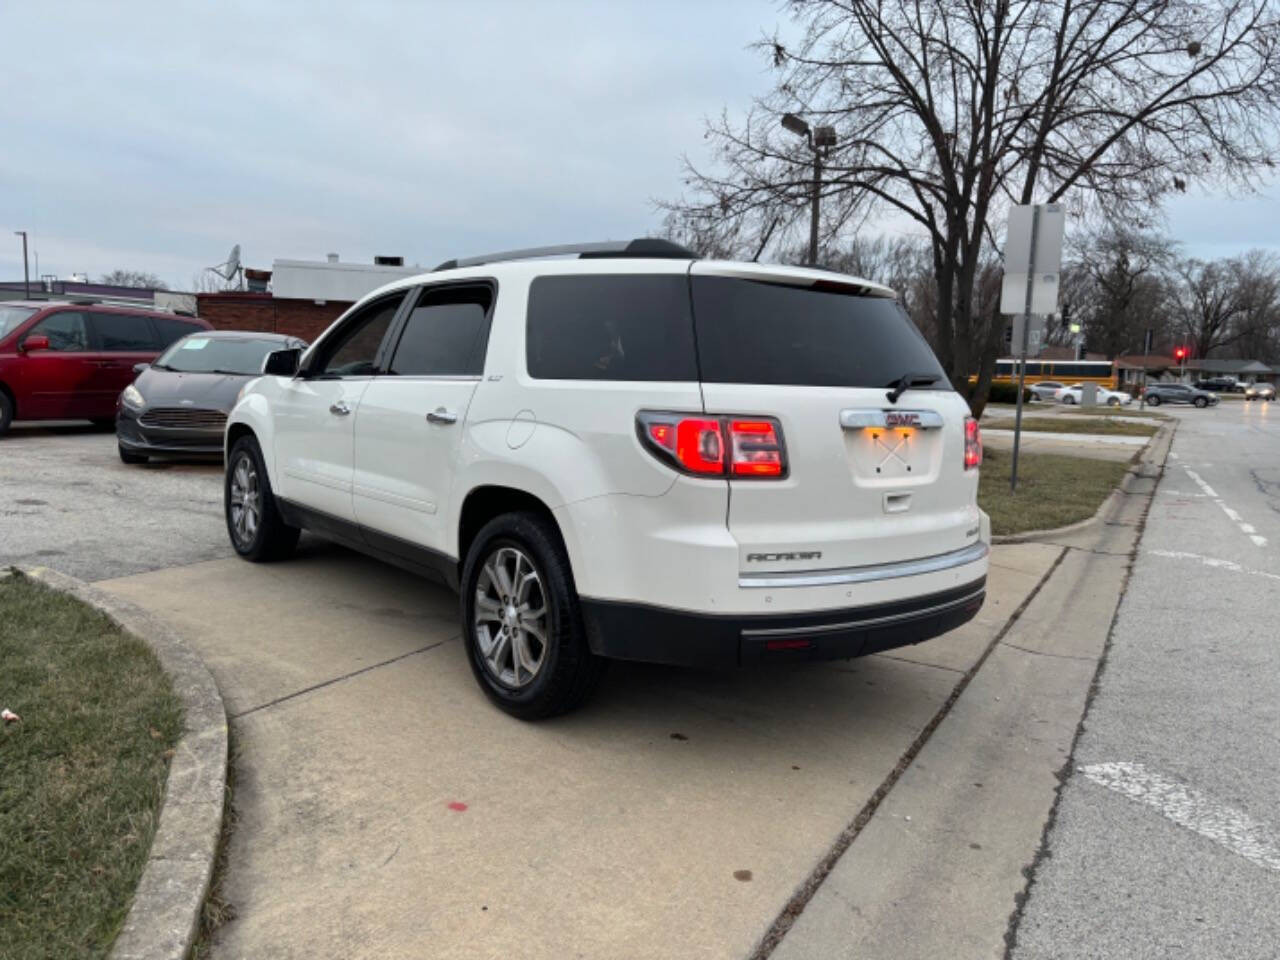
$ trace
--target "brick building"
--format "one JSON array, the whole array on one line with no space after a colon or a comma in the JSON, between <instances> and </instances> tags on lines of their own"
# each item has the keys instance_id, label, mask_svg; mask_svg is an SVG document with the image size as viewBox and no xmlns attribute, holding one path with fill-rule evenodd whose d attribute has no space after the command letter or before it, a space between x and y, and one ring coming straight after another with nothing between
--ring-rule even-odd
<instances>
[{"instance_id":1,"label":"brick building","mask_svg":"<svg viewBox=\"0 0 1280 960\"><path fill-rule=\"evenodd\" d=\"M197 299L197 315L219 330L240 330L278 333L298 337L312 343L338 316L351 306L351 302L341 301L318 302L311 300L276 298L270 293L237 292L199 293Z\"/></svg>"}]
</instances>

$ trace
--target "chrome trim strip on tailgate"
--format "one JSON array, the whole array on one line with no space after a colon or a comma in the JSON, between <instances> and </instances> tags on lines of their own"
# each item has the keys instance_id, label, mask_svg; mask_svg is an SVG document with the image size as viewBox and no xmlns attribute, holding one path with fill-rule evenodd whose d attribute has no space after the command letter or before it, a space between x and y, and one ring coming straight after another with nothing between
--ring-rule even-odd
<instances>
[{"instance_id":1,"label":"chrome trim strip on tailgate","mask_svg":"<svg viewBox=\"0 0 1280 960\"><path fill-rule=\"evenodd\" d=\"M980 540L965 547L946 553L918 559L871 565L811 571L752 573L739 574L739 588L775 588L824 586L885 580L937 572L972 563L982 559L989 554L989 546Z\"/></svg>"},{"instance_id":2,"label":"chrome trim strip on tailgate","mask_svg":"<svg viewBox=\"0 0 1280 960\"><path fill-rule=\"evenodd\" d=\"M896 621L908 622L962 606L985 594L985 585L965 596L926 608L897 614L833 624L823 624L805 627L760 628L742 630L742 637L759 637L781 635L792 636L811 635L857 628L868 628Z\"/></svg>"},{"instance_id":3,"label":"chrome trim strip on tailgate","mask_svg":"<svg viewBox=\"0 0 1280 960\"><path fill-rule=\"evenodd\" d=\"M849 408L840 411L840 423L844 429L885 429L914 427L920 429L936 429L944 426L944 419L938 412L929 410L894 410Z\"/></svg>"}]
</instances>

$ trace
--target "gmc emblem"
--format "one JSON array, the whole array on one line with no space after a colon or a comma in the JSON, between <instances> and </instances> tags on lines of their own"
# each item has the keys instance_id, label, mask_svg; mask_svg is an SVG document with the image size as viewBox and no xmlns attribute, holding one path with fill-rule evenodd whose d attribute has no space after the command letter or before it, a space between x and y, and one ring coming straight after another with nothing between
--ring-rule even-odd
<instances>
[{"instance_id":1,"label":"gmc emblem","mask_svg":"<svg viewBox=\"0 0 1280 960\"><path fill-rule=\"evenodd\" d=\"M918 413L914 412L885 411L885 422L887 427L916 427L920 426L920 417Z\"/></svg>"},{"instance_id":2,"label":"gmc emblem","mask_svg":"<svg viewBox=\"0 0 1280 960\"><path fill-rule=\"evenodd\" d=\"M747 562L764 562L803 561L820 559L822 555L821 551L804 551L800 552L754 553L747 554Z\"/></svg>"}]
</instances>

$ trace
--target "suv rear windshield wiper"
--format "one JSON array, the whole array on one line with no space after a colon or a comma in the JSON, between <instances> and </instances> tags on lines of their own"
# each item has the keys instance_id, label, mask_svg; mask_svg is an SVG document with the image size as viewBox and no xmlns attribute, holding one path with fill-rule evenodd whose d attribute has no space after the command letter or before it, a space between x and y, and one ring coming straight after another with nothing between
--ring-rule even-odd
<instances>
[{"instance_id":1,"label":"suv rear windshield wiper","mask_svg":"<svg viewBox=\"0 0 1280 960\"><path fill-rule=\"evenodd\" d=\"M888 401L895 404L903 392L914 387L929 386L941 379L939 375L916 373L906 373L895 381L885 385L891 388L886 394Z\"/></svg>"}]
</instances>

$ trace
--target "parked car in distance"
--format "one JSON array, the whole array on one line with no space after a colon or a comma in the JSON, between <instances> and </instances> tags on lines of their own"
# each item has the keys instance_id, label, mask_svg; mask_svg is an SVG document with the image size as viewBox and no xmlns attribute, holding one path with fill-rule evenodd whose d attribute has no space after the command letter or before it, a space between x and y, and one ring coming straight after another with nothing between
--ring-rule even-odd
<instances>
[{"instance_id":1,"label":"parked car in distance","mask_svg":"<svg viewBox=\"0 0 1280 960\"><path fill-rule=\"evenodd\" d=\"M262 374L266 357L277 351L306 349L305 340L271 333L220 331L195 333L176 342L152 364L139 364L137 378L120 393L116 422L119 456L127 464L145 463L154 454L223 458L223 437L227 416L246 383Z\"/></svg>"},{"instance_id":2,"label":"parked car in distance","mask_svg":"<svg viewBox=\"0 0 1280 960\"><path fill-rule=\"evenodd\" d=\"M1053 402L1056 392L1066 386L1060 382L1049 380L1045 380L1030 385L1028 389L1033 400Z\"/></svg>"},{"instance_id":3,"label":"parked car in distance","mask_svg":"<svg viewBox=\"0 0 1280 960\"><path fill-rule=\"evenodd\" d=\"M349 309L304 353L273 353L264 376L250 383L228 418L224 512L231 545L247 561L287 557L304 528L459 588L465 654L480 687L500 709L529 720L568 711L587 699L609 658L715 667L859 656L935 637L973 618L984 600L991 525L976 501L982 451L978 423L889 289L825 270L704 260L668 241L642 240L476 257L382 287Z\"/></svg>"},{"instance_id":4,"label":"parked car in distance","mask_svg":"<svg viewBox=\"0 0 1280 960\"><path fill-rule=\"evenodd\" d=\"M1202 408L1219 403L1220 399L1216 394L1195 388L1187 384L1151 382L1147 386L1145 392L1146 403L1153 406L1158 406L1163 403L1186 403Z\"/></svg>"},{"instance_id":5,"label":"parked car in distance","mask_svg":"<svg viewBox=\"0 0 1280 960\"><path fill-rule=\"evenodd\" d=\"M1221 392L1234 392L1240 389L1242 385L1234 377L1221 376L1202 379L1195 382L1194 387L1202 391Z\"/></svg>"},{"instance_id":6,"label":"parked car in distance","mask_svg":"<svg viewBox=\"0 0 1280 960\"><path fill-rule=\"evenodd\" d=\"M133 380L135 364L152 362L165 347L191 332L210 329L208 322L199 319L143 310L69 301L0 301L0 434L5 433L13 420L86 419L106 425L114 421L117 396Z\"/></svg>"},{"instance_id":7,"label":"parked car in distance","mask_svg":"<svg viewBox=\"0 0 1280 960\"><path fill-rule=\"evenodd\" d=\"M1246 387L1244 392L1246 400L1276 400L1276 385L1263 382L1256 382L1250 384Z\"/></svg>"},{"instance_id":8,"label":"parked car in distance","mask_svg":"<svg viewBox=\"0 0 1280 960\"><path fill-rule=\"evenodd\" d=\"M1112 406L1127 405L1133 401L1130 394L1105 388L1099 385L1096 392L1096 403ZM1083 384L1078 383L1073 385L1061 388L1055 392L1054 397L1056 401L1069 405L1082 404L1083 394Z\"/></svg>"}]
</instances>

